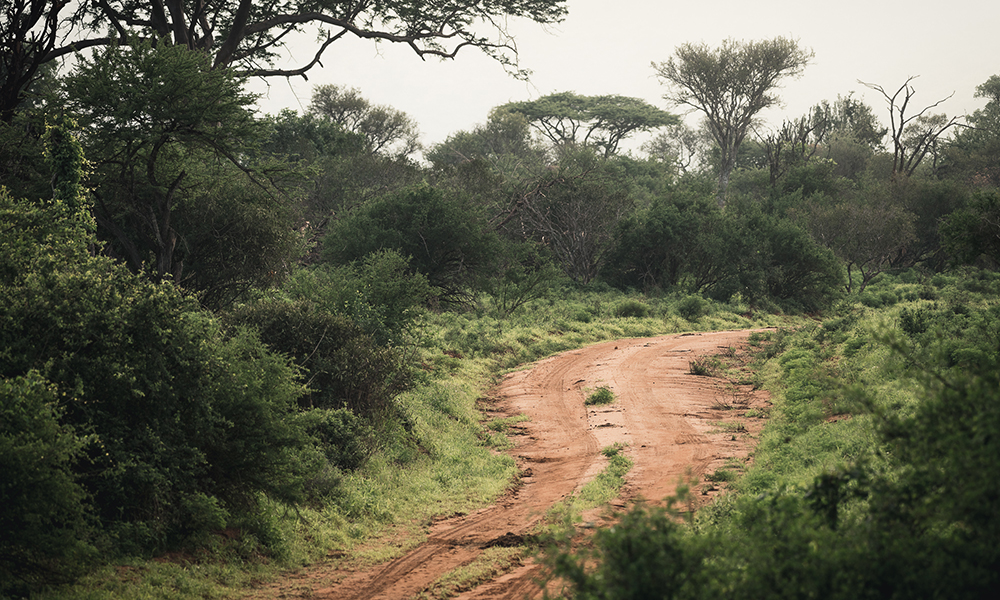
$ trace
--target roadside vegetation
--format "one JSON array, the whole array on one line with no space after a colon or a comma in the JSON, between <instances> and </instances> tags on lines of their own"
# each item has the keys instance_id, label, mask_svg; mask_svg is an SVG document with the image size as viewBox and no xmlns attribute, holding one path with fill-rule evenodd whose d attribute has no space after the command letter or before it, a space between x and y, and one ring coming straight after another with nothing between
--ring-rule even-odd
<instances>
[{"instance_id":1,"label":"roadside vegetation","mask_svg":"<svg viewBox=\"0 0 1000 600\"><path fill-rule=\"evenodd\" d=\"M769 420L759 439L751 464L742 474L714 472L708 479L728 481L728 493L694 515L683 512L683 496L668 510L640 506L628 512L612 530L600 531L585 543L554 539L546 554L552 572L569 585L567 593L572 598L865 597L982 598L997 586L996 507L997 427L1000 380L1000 278L993 272L965 270L945 275L909 271L882 277L868 288L868 294L843 300L818 323L754 335L759 354L758 373L772 394Z\"/></svg>"}]
</instances>

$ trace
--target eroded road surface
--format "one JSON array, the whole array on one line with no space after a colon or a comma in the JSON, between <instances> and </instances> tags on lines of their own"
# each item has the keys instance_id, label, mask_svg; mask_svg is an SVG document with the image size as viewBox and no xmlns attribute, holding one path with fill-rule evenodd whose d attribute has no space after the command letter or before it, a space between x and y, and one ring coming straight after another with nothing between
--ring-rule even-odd
<instances>
[{"instance_id":1,"label":"eroded road surface","mask_svg":"<svg viewBox=\"0 0 1000 600\"><path fill-rule=\"evenodd\" d=\"M511 450L522 472L520 485L492 506L433 524L428 540L400 558L366 570L346 572L329 565L318 564L260 591L255 597L349 600L400 600L417 596L444 574L471 562L496 541L530 534L551 506L580 489L607 465L599 450L618 441L627 445L626 454L635 462L620 496L613 504L620 509L640 498L655 503L672 494L681 480L701 482L693 496L702 503L719 491L702 477L730 460L745 460L761 422L740 416L749 408L765 406L767 399L719 379L690 374L690 361L743 348L750 331L728 331L621 340L597 344L551 357L505 377L488 408L494 416L524 414L531 420L517 424L517 447ZM466 599L516 599L540 597L540 566L529 560L519 567L458 597ZM618 398L612 405L585 406L586 394L601 386L608 386Z\"/></svg>"}]
</instances>

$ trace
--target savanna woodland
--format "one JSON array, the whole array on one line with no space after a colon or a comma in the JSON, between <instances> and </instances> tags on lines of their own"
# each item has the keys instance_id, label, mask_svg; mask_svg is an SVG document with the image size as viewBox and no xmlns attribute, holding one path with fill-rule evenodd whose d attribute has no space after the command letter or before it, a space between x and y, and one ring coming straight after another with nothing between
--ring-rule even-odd
<instances>
[{"instance_id":1,"label":"savanna woodland","mask_svg":"<svg viewBox=\"0 0 1000 600\"><path fill-rule=\"evenodd\" d=\"M511 551L545 563L559 593L574 598L992 598L1000 578L1000 75L958 94L982 96L986 107L962 118L940 114L939 98L922 98L918 79L863 84L885 96L885 106L870 107L846 91L779 125L760 122L759 111L780 101L778 84L807 70L814 54L794 39L682 44L650 66L663 85L662 107L629 97L565 92L496 106L475 128L422 147L414 119L347 86L317 85L307 110L258 114L249 78L304 75L345 35L409 46L417 55L450 58L481 50L520 77L515 47L502 25L513 16L551 25L565 17L564 0L252 2L2 0L0 35L0 596L15 598L232 598L288 569L373 548L387 531L418 542L422 523L489 504L518 480L507 423L486 419L476 403L504 371L600 340L718 329L770 328L753 336L753 386L770 390L771 408L733 417L767 419L751 461L712 475L729 491L695 513L683 510L685 489L667 505L632 507L612 527L575 536L571 509ZM277 61L287 34L318 31L313 54L290 68ZM625 152L622 143L642 133L649 142Z\"/></svg>"}]
</instances>

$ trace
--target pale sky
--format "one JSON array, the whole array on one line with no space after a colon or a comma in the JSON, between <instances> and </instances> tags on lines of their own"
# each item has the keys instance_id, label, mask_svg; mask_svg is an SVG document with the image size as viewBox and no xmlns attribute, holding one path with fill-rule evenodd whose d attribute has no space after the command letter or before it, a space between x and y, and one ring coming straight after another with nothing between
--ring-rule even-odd
<instances>
[{"instance_id":1,"label":"pale sky","mask_svg":"<svg viewBox=\"0 0 1000 600\"><path fill-rule=\"evenodd\" d=\"M397 45L345 38L328 47L322 63L308 73L309 79L269 79L269 87L257 83L251 88L264 94L259 103L263 112L276 113L284 107L305 112L314 85L330 83L360 89L365 98L406 112L418 122L425 145L441 142L449 135L485 122L491 108L507 102L534 99L553 92L570 91L585 95L615 94L637 97L665 110L673 110L662 98L664 91L649 63L667 61L678 44L703 41L714 47L727 38L755 40L786 36L813 50L816 56L801 78L784 80L779 93L785 104L762 115L771 126L805 114L812 105L852 92L866 101L887 124L886 100L857 81L876 83L893 92L910 76L917 75L912 106L921 108L955 93L934 111L953 115L969 113L985 104L973 95L977 86L1000 71L1000 3L996 0L954 0L944 3L921 0L841 0L832 2L711 0L681 4L654 0L569 0L567 20L547 29L528 21L511 23L522 66L534 72L527 83L513 79L498 64L474 49L463 49L455 60L419 59L410 49ZM312 58L314 36L307 36L294 53L294 63L301 64Z\"/></svg>"}]
</instances>

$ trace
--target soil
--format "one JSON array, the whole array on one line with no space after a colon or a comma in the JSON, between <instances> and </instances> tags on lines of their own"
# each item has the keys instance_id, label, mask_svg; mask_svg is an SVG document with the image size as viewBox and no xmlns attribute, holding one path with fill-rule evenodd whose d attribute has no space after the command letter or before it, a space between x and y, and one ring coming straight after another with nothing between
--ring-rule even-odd
<instances>
[{"instance_id":1,"label":"soil","mask_svg":"<svg viewBox=\"0 0 1000 600\"><path fill-rule=\"evenodd\" d=\"M469 514L442 519L432 525L427 540L395 560L371 567L351 568L336 560L308 567L255 591L253 598L303 598L341 600L399 600L421 595L442 575L472 562L488 547L515 545L534 530L550 507L579 490L608 464L600 449L615 443L627 444L625 454L635 461L619 497L610 504L620 511L639 501L658 503L675 493L679 483L693 484L688 509L695 509L724 491L724 483L710 481L718 469L735 470L751 461L754 440L762 427L768 404L766 394L739 382L746 378L746 340L751 331L727 331L620 340L602 343L554 356L507 375L480 407L489 418L525 414L531 419L517 424L510 432L518 444L509 452L516 458L521 474L518 485L492 505ZM508 572L457 596L463 599L517 599L542 597L537 581L542 567L529 558ZM588 406L583 403L587 395L600 386L608 386L617 396L612 404ZM721 360L726 376L692 375L691 363L699 360L708 365ZM605 526L614 515L605 510L584 514L584 527Z\"/></svg>"}]
</instances>

